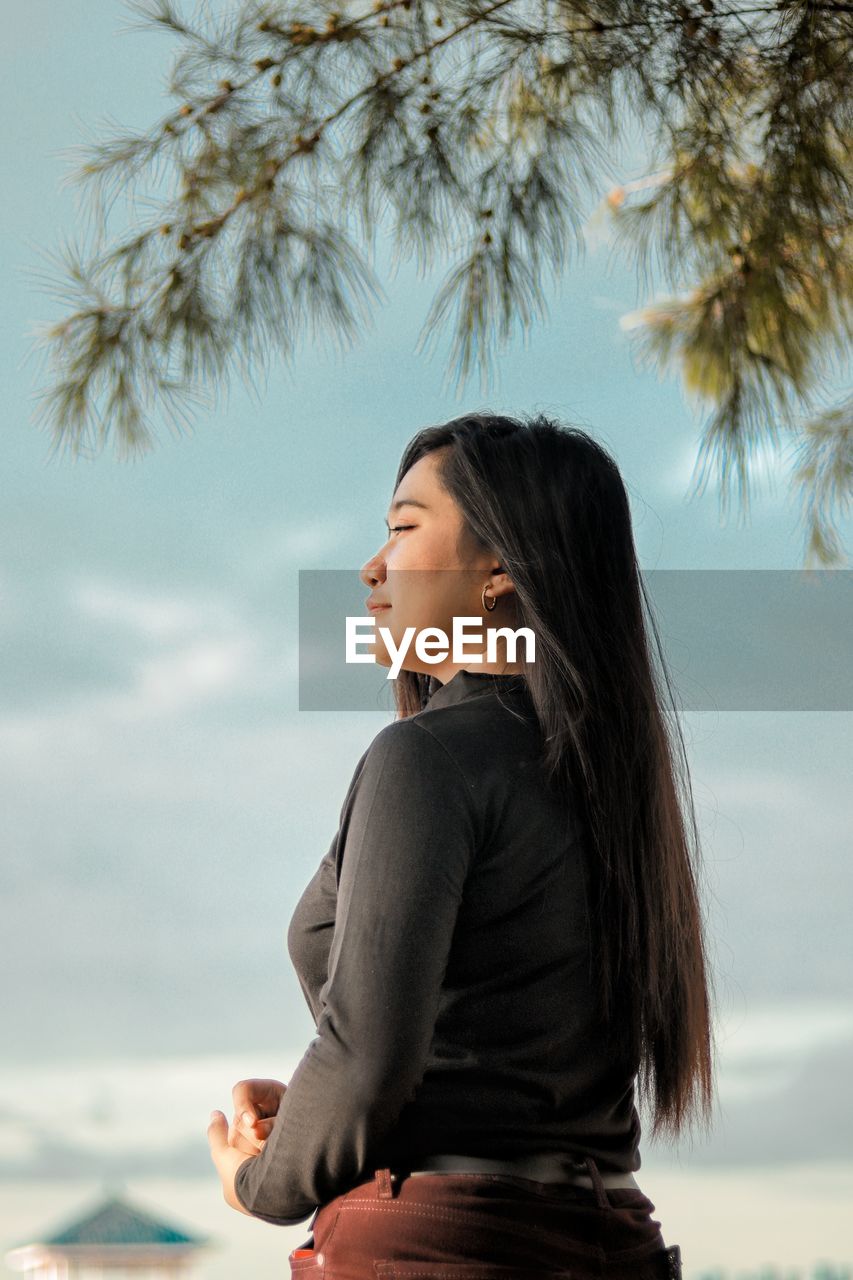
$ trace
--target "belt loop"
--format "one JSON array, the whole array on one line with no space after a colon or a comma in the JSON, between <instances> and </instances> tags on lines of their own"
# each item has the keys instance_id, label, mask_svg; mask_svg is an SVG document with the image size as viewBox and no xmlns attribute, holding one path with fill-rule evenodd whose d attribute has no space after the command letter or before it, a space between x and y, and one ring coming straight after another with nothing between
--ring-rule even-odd
<instances>
[{"instance_id":1,"label":"belt loop","mask_svg":"<svg viewBox=\"0 0 853 1280\"><path fill-rule=\"evenodd\" d=\"M398 1182L397 1175L391 1172L389 1167L375 1170L375 1178L377 1189L377 1197L380 1199L393 1199L396 1193L396 1189L393 1184Z\"/></svg>"},{"instance_id":2,"label":"belt loop","mask_svg":"<svg viewBox=\"0 0 853 1280\"><path fill-rule=\"evenodd\" d=\"M583 1158L587 1167L595 1189L598 1206L604 1208L611 1208L612 1206L608 1198L607 1193L596 1162L591 1156L587 1156Z\"/></svg>"}]
</instances>

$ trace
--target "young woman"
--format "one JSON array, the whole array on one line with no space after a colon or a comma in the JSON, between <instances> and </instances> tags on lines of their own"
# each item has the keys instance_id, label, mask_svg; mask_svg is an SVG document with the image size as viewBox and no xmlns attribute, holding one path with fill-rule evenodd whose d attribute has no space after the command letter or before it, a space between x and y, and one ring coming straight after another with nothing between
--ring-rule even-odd
<instances>
[{"instance_id":1,"label":"young woman","mask_svg":"<svg viewBox=\"0 0 853 1280\"><path fill-rule=\"evenodd\" d=\"M291 1272L337 1280L506 1278L644 1280L681 1274L678 1245L667 1246L634 1174L640 1168L638 1094L652 1107L652 1137L709 1121L714 1097L709 989L696 869L698 842L683 747L675 716L668 722L650 654L647 623L655 630L638 567L625 488L613 458L586 433L537 417L525 420L480 414L419 431L404 451L388 516L388 539L360 571L377 624L376 661L392 665L379 625L400 645L408 628L437 627L452 638L454 617L482 619L481 661L421 663L412 644L394 686L398 717L379 731L355 767L334 840L294 911L287 944L318 1030L289 1083L249 1079L234 1086L235 1117L226 1136L222 1113L208 1132L228 1203L269 1223L298 1224L314 1211L309 1239L290 1255ZM487 662L486 629L524 627L535 636L534 660L509 648L505 633Z\"/></svg>"}]
</instances>

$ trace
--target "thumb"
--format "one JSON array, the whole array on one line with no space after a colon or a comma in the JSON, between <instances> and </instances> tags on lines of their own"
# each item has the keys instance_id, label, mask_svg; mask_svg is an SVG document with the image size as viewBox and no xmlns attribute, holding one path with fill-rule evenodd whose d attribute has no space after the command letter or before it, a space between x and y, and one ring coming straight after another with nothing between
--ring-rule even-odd
<instances>
[{"instance_id":1,"label":"thumb","mask_svg":"<svg viewBox=\"0 0 853 1280\"><path fill-rule=\"evenodd\" d=\"M227 1132L228 1126L226 1118L223 1112L219 1110L213 1110L210 1114L210 1123L207 1130L209 1140L211 1147L218 1147L227 1145Z\"/></svg>"}]
</instances>

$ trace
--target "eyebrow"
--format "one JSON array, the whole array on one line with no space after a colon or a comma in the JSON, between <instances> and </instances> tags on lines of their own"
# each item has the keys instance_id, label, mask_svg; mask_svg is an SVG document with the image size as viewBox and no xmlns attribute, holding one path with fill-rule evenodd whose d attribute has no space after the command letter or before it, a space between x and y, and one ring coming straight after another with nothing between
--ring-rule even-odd
<instances>
[{"instance_id":1,"label":"eyebrow","mask_svg":"<svg viewBox=\"0 0 853 1280\"><path fill-rule=\"evenodd\" d=\"M393 513L405 506L411 506L420 508L424 510L430 510L427 504L415 499L399 499L390 507L390 512ZM385 521L386 528L389 527L387 517Z\"/></svg>"}]
</instances>

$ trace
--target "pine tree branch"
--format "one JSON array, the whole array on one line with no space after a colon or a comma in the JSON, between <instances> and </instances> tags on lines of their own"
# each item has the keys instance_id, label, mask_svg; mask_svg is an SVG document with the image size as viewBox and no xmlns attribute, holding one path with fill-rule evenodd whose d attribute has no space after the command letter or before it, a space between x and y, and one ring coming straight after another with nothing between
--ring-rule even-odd
<instances>
[{"instance_id":1,"label":"pine tree branch","mask_svg":"<svg viewBox=\"0 0 853 1280\"><path fill-rule=\"evenodd\" d=\"M485 380L491 347L544 314L543 274L564 271L570 235L582 250L583 200L610 169L612 145L633 113L652 131L657 149L651 176L609 191L615 235L649 277L653 250L677 298L643 313L653 357L677 366L687 387L715 405L708 446L727 475L746 477L750 452L810 394L822 354L834 343L842 351L853 329L851 225L851 5L804 1L716 6L716 1L564 0L457 0L439 9L429 0L377 0L369 7L248 1L204 27L183 20L171 0L133 6L145 24L159 26L185 45L171 77L179 105L142 137L117 137L97 145L75 180L132 187L164 163L171 193L156 202L157 215L87 263L67 264L77 309L44 332L55 384L43 403L56 440L81 448L93 424L102 443L112 422L128 450L147 446L152 406L190 394L194 380L216 387L237 360L245 377L274 352L289 357L306 322L351 337L359 332L354 307L380 295L378 283L344 228L348 212L359 213L365 237L388 212L398 251L452 254L452 265L424 324L423 341L456 313L452 358L463 382L477 360Z\"/></svg>"}]
</instances>

